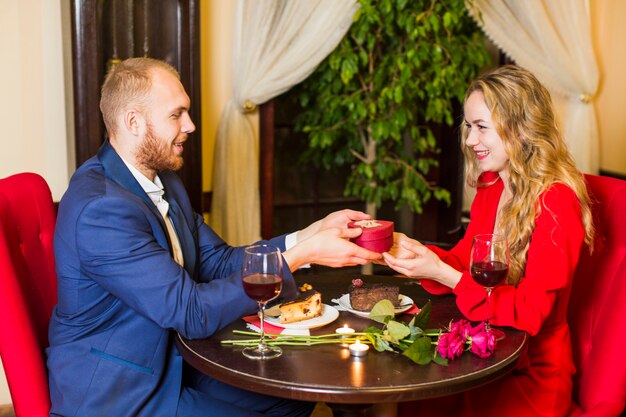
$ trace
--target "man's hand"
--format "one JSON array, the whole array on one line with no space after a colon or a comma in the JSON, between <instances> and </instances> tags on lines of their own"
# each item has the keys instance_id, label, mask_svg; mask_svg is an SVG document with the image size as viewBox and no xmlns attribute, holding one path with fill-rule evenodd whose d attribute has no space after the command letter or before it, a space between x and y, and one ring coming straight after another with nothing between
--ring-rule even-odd
<instances>
[{"instance_id":1,"label":"man's hand","mask_svg":"<svg viewBox=\"0 0 626 417\"><path fill-rule=\"evenodd\" d=\"M324 218L313 223L306 228L298 232L297 237L298 242L303 241L311 237L317 233L332 228L347 228L347 224L352 221L367 220L371 219L371 216L365 213L358 211L346 209L334 212L328 215Z\"/></svg>"},{"instance_id":2,"label":"man's hand","mask_svg":"<svg viewBox=\"0 0 626 417\"><path fill-rule=\"evenodd\" d=\"M362 265L382 259L382 255L360 247L349 241L349 239L358 237L363 230L359 228L335 227L321 229L307 239L300 241L292 248L287 251L283 254L292 272L304 265L310 263L333 267L338 267L356 265ZM347 212L358 213L350 210Z\"/></svg>"}]
</instances>

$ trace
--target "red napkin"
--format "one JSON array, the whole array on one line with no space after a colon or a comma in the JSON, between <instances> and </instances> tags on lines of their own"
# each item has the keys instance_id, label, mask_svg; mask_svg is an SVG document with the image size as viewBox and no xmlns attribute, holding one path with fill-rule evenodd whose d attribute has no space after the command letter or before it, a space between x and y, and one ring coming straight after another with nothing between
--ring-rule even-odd
<instances>
[{"instance_id":1,"label":"red napkin","mask_svg":"<svg viewBox=\"0 0 626 417\"><path fill-rule=\"evenodd\" d=\"M421 310L421 308L417 307L414 303L413 306L409 309L406 311L402 313L405 314L416 314L420 312Z\"/></svg>"},{"instance_id":2,"label":"red napkin","mask_svg":"<svg viewBox=\"0 0 626 417\"><path fill-rule=\"evenodd\" d=\"M271 334L281 334L285 329L281 327L275 326L271 324L266 321L264 324L264 332ZM259 329L260 329L260 318L256 315L252 315L241 318L246 322L251 324Z\"/></svg>"}]
</instances>

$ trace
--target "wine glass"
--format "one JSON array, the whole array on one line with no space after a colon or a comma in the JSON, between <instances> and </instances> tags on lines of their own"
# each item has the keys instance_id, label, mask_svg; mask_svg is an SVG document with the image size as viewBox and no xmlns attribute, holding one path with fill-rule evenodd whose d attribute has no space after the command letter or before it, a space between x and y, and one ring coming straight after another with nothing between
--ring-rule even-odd
<instances>
[{"instance_id":1,"label":"wine glass","mask_svg":"<svg viewBox=\"0 0 626 417\"><path fill-rule=\"evenodd\" d=\"M264 323L266 303L274 299L280 294L283 282L282 271L282 256L279 249L270 245L253 245L245 248L243 258L242 282L245 293L259 304L260 328L260 339L257 346L244 348L243 353L246 357L253 359L268 359L278 357L283 353L279 346L268 346L265 342Z\"/></svg>"},{"instance_id":2,"label":"wine glass","mask_svg":"<svg viewBox=\"0 0 626 417\"><path fill-rule=\"evenodd\" d=\"M498 340L504 339L504 333L500 330L491 328L489 321L493 314L491 302L491 295L493 288L503 282L508 275L509 267L509 249L507 240L505 236L497 234L479 234L474 237L471 253L470 262L470 273L474 280L485 288L487 294L486 298L487 304L488 316L485 321L485 330L494 334Z\"/></svg>"}]
</instances>

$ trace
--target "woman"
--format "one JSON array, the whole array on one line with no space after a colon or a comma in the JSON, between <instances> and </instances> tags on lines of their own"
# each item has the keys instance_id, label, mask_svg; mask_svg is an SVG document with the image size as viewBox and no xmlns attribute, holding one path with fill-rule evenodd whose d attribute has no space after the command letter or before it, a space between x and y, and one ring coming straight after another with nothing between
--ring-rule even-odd
<instances>
[{"instance_id":1,"label":"woman","mask_svg":"<svg viewBox=\"0 0 626 417\"><path fill-rule=\"evenodd\" d=\"M507 236L510 247L510 268L506 283L495 288L492 294L492 313L490 321L495 326L511 326L529 333L531 337L527 354L512 373L494 383L454 396L435 400L400 404L400 416L434 415L473 416L565 416L569 410L574 369L566 312L570 289L580 250L584 242L591 248L594 234L588 196L582 174L577 170L557 125L549 93L530 72L515 66L504 66L478 78L471 84L465 97L463 134L467 181L478 190L471 209L471 220L464 238L450 251L424 245L401 234L396 235L396 246L392 252L384 254L385 260L390 267L407 276L420 278L424 288L435 294L454 292L459 309L471 321L482 321L488 316L485 289L473 281L469 273L469 260L473 236L483 233L498 233Z\"/></svg>"}]
</instances>

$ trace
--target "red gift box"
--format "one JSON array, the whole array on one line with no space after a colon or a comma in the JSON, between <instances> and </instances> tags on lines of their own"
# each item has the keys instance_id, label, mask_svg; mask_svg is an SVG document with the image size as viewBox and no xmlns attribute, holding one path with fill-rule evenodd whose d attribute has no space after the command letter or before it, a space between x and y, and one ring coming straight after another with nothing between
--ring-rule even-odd
<instances>
[{"instance_id":1,"label":"red gift box","mask_svg":"<svg viewBox=\"0 0 626 417\"><path fill-rule=\"evenodd\" d=\"M359 246L372 251L380 253L388 251L393 245L394 222L381 220L371 220L367 221L355 221L347 223L349 228L362 228L362 234L358 237L350 240Z\"/></svg>"}]
</instances>

